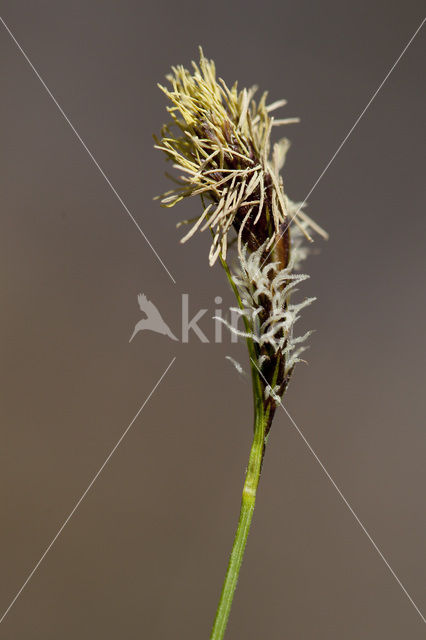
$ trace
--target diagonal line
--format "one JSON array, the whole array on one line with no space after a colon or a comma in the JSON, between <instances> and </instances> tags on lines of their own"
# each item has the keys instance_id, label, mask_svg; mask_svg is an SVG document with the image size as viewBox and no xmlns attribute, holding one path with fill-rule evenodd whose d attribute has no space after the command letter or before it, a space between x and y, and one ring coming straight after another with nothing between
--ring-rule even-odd
<instances>
[{"instance_id":1,"label":"diagonal line","mask_svg":"<svg viewBox=\"0 0 426 640\"><path fill-rule=\"evenodd\" d=\"M421 611L412 598L378 546L340 489L324 465L311 445L286 408L279 398L279 404L285 412L296 430L306 445L313 456L320 466L330 482L337 492L371 543L410 602L417 612L424 623L426 624L426 619ZM265 383L269 386L269 384L257 365L251 357L250 359L256 369L262 377Z\"/></svg>"},{"instance_id":2,"label":"diagonal line","mask_svg":"<svg viewBox=\"0 0 426 640\"><path fill-rule=\"evenodd\" d=\"M0 15L0 21L33 71L56 106L65 120L68 124L96 167L116 197L119 202L130 218L172 281L176 285L176 281L154 247L129 209L104 171L78 132L61 106L47 85L10 29Z\"/></svg>"},{"instance_id":3,"label":"diagonal line","mask_svg":"<svg viewBox=\"0 0 426 640\"><path fill-rule=\"evenodd\" d=\"M173 358L156 383L151 391L115 445L73 508L54 537L51 541L17 593L3 614L0 619L1 624L25 588L32 578L48 553L55 543L70 520L79 507L109 461L146 405L175 361L176 357Z\"/></svg>"},{"instance_id":4,"label":"diagonal line","mask_svg":"<svg viewBox=\"0 0 426 640\"><path fill-rule=\"evenodd\" d=\"M302 202L306 202L325 174L359 123L374 100L377 96L392 73L423 26L426 20L426 17L425 17L407 43L398 57L393 64L376 90L373 94L368 102L357 118L355 122L340 144L311 188L305 197L304 197ZM290 225L297 216L303 206L303 203L296 211L296 212L280 232L276 241L263 262L262 265L263 266Z\"/></svg>"}]
</instances>

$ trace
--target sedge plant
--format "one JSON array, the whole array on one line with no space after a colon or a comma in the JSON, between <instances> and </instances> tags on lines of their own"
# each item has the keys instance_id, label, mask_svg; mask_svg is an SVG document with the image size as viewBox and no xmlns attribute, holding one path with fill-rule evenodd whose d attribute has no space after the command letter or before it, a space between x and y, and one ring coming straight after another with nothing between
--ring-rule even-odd
<instances>
[{"instance_id":1,"label":"sedge plant","mask_svg":"<svg viewBox=\"0 0 426 640\"><path fill-rule=\"evenodd\" d=\"M270 114L287 103L284 99L267 105L267 93L255 100L256 87L239 90L236 82L230 89L216 74L214 62L205 58L200 48L200 62L190 71L181 66L172 67L172 72L168 77L169 87L159 86L171 103L167 108L171 121L163 127L155 146L164 152L178 172L174 188L161 196L162 206L172 207L185 198L200 196L204 208L197 218L179 223L192 226L180 242L185 242L197 233L210 230L212 238L208 259L211 266L217 262L221 264L236 298L237 306L231 310L243 319L240 328L219 317L231 330L246 340L251 373L254 411L253 437L243 489L239 520L210 639L220 640L224 637L255 506L256 494L261 473L267 439L276 410L306 346L305 342L310 332L296 337L294 329L301 312L314 298L293 302L296 287L309 276L300 272L300 266L307 254L307 243L312 242L313 234L328 235L304 211L305 203L290 200L284 188L281 173L290 144L287 138L282 138L272 145L271 136L274 127L297 122L297 118L276 119ZM237 267L232 262L233 247L236 247Z\"/></svg>"}]
</instances>

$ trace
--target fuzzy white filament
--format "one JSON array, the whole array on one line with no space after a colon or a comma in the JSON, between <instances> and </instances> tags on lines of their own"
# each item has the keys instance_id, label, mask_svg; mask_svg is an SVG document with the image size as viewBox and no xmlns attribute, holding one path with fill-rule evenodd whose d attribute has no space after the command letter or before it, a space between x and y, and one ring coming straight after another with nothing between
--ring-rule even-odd
<instances>
[{"instance_id":1,"label":"fuzzy white filament","mask_svg":"<svg viewBox=\"0 0 426 640\"><path fill-rule=\"evenodd\" d=\"M255 252L249 253L246 245L240 257L240 268L237 275L232 276L239 291L243 308L235 307L230 309L235 315L244 316L247 320L251 331L243 331L225 319L220 317L215 318L226 325L230 331L239 336L251 338L260 346L267 345L271 346L274 353L280 352L285 358L285 373L289 372L300 359L300 355L307 347L302 344L311 334L310 330L301 336L295 337L293 332L295 324L299 318L299 311L312 303L316 298L307 298L297 304L291 304L290 295L294 290L295 286L307 279L309 275L292 272L295 264L299 265L306 253L295 238L290 260L286 268L280 269L278 263L269 263L262 266L262 257L266 247L266 242ZM269 301L266 319L260 320L266 310L262 302L262 296ZM264 354L258 357L258 365L260 369L268 356ZM268 395L274 395L268 391Z\"/></svg>"}]
</instances>

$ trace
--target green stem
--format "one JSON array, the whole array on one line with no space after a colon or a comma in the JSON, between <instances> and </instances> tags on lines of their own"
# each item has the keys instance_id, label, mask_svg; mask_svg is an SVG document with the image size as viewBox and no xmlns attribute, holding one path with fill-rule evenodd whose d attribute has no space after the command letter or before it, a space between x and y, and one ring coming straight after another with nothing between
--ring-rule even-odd
<instances>
[{"instance_id":1,"label":"green stem","mask_svg":"<svg viewBox=\"0 0 426 640\"><path fill-rule=\"evenodd\" d=\"M264 411L261 397L255 394L255 416L254 435L242 495L240 515L225 579L211 635L209 640L223 640L236 587L255 506L255 499L261 471L265 432L268 416Z\"/></svg>"}]
</instances>

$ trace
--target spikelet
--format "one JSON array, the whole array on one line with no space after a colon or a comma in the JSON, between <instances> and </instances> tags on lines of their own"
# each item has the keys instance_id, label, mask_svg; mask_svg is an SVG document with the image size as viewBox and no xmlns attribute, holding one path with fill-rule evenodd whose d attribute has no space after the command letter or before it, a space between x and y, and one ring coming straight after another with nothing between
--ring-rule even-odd
<instances>
[{"instance_id":1,"label":"spikelet","mask_svg":"<svg viewBox=\"0 0 426 640\"><path fill-rule=\"evenodd\" d=\"M241 330L236 324L216 316L216 320L226 325L231 332L241 337L252 339L255 344L257 366L267 381L272 381L271 375L274 371L275 385L268 384L264 385L265 400L271 399L277 402L284 391L296 363L301 361L300 355L308 348L303 344L312 332L308 331L303 335L295 337L294 328L301 310L311 304L316 298L307 298L295 305L290 299L297 286L308 278L307 274L294 272L295 265L299 266L306 256L306 250L301 241L300 234L294 232L291 254L287 265L283 270L277 262L265 261L264 257L267 250L267 241L253 253L244 245L240 258L240 268L233 276L233 280L238 289L242 307L231 307L234 318L244 317L247 322L248 330Z\"/></svg>"},{"instance_id":2,"label":"spikelet","mask_svg":"<svg viewBox=\"0 0 426 640\"><path fill-rule=\"evenodd\" d=\"M169 88L159 85L172 104L167 108L172 122L163 127L160 138L155 146L166 154L180 174L176 181L178 186L162 195L160 203L170 208L185 198L198 195L202 196L205 208L181 242L185 242L199 230L211 229L213 236L209 257L210 265L214 264L219 255L226 260L229 232L236 231L240 253L243 243L255 250L268 239L270 249L274 249L275 257L285 254L285 248L280 246L282 226L291 221L297 225L310 240L310 229L326 235L324 231L305 214L301 207L290 217L290 202L284 192L280 175L290 143L285 137L271 147L270 135L273 127L298 122L298 118L275 119L270 114L287 103L282 99L267 106L265 92L257 103L255 99L256 87L239 90L236 83L230 89L222 79L217 79L214 62L206 59L200 48L200 64L193 63L192 73L182 66L172 67L172 73L167 78L171 84Z\"/></svg>"}]
</instances>

